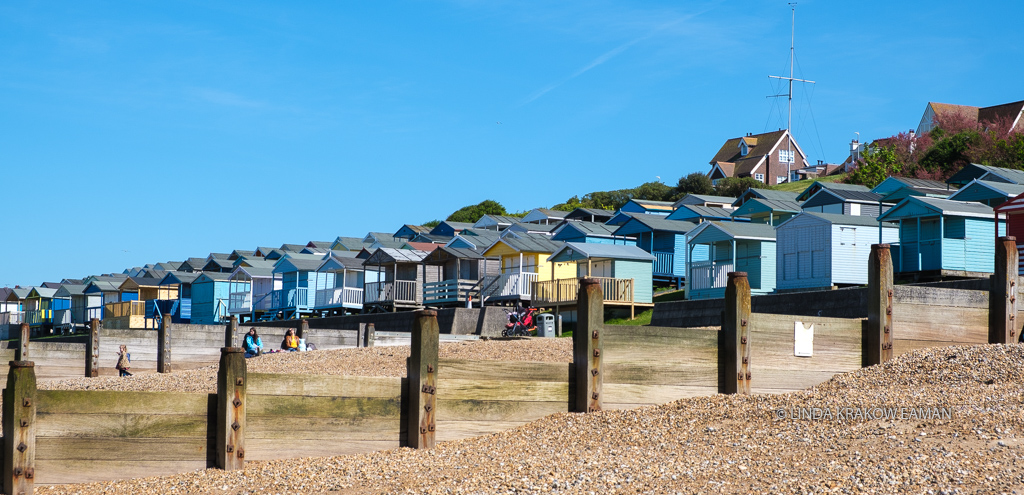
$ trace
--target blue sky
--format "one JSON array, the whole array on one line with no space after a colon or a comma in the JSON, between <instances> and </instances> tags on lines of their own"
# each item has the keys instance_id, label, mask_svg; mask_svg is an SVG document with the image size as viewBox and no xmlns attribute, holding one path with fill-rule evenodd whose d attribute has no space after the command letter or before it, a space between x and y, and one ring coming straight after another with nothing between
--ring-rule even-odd
<instances>
[{"instance_id":1,"label":"blue sky","mask_svg":"<svg viewBox=\"0 0 1024 495\"><path fill-rule=\"evenodd\" d=\"M512 211L549 206L591 191L632 187L657 178L672 186L681 175L708 169L707 163L727 137L785 127L784 102L764 97L781 91L767 76L788 72L790 12L786 2L477 2L81 2L3 2L0 7L0 165L7 212L0 240L0 286L29 285L217 252L362 235L439 218L464 205L494 198ZM843 161L856 131L866 140L916 127L928 100L987 106L1022 99L1019 21L1024 7L1015 2L931 2L925 7L907 2L843 2L804 0L797 7L797 76L815 80L816 86L796 89L793 132L812 160Z\"/></svg>"}]
</instances>

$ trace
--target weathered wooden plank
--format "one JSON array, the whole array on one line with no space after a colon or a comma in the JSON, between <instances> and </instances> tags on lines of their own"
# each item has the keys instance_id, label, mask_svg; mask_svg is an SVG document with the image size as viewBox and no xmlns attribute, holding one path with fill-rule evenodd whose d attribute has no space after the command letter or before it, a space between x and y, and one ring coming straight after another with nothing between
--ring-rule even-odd
<instances>
[{"instance_id":1,"label":"weathered wooden plank","mask_svg":"<svg viewBox=\"0 0 1024 495\"><path fill-rule=\"evenodd\" d=\"M438 378L443 385L447 380L457 379L468 380L532 381L545 381L556 382L568 380L571 363L510 361L457 360L445 359L438 362Z\"/></svg>"},{"instance_id":2,"label":"weathered wooden plank","mask_svg":"<svg viewBox=\"0 0 1024 495\"><path fill-rule=\"evenodd\" d=\"M174 461L144 461L125 458L116 460L89 460L43 459L37 461L36 477L38 484L60 484L93 482L119 479L169 475L205 469L207 465L207 459Z\"/></svg>"},{"instance_id":3,"label":"weathered wooden plank","mask_svg":"<svg viewBox=\"0 0 1024 495\"><path fill-rule=\"evenodd\" d=\"M86 390L38 390L38 413L95 414L111 413L134 414L163 414L206 415L211 394L179 392L137 392Z\"/></svg>"},{"instance_id":4,"label":"weathered wooden plank","mask_svg":"<svg viewBox=\"0 0 1024 495\"><path fill-rule=\"evenodd\" d=\"M308 439L327 439L336 440L340 439L361 440L397 440L401 427L400 418L312 418L308 417L286 418L266 416L256 417L249 416L247 424L248 428L248 438Z\"/></svg>"},{"instance_id":5,"label":"weathered wooden plank","mask_svg":"<svg viewBox=\"0 0 1024 495\"><path fill-rule=\"evenodd\" d=\"M818 371L835 373L859 369L862 364L862 319L808 318L796 316L753 314L752 319L751 337L752 341L752 358L756 363L752 370L754 377L766 370ZM813 348L813 357L795 357L794 325L798 320L806 326L814 325Z\"/></svg>"},{"instance_id":6,"label":"weathered wooden plank","mask_svg":"<svg viewBox=\"0 0 1024 495\"><path fill-rule=\"evenodd\" d=\"M988 343L988 309L953 307L946 308L919 304L897 304L893 310L893 339L912 340L945 341L952 343Z\"/></svg>"},{"instance_id":7,"label":"weathered wooden plank","mask_svg":"<svg viewBox=\"0 0 1024 495\"><path fill-rule=\"evenodd\" d=\"M605 395L611 404L638 404L647 405L668 403L683 398L714 395L718 393L717 381L712 381L706 386L643 385L621 384L605 384Z\"/></svg>"},{"instance_id":8,"label":"weathered wooden plank","mask_svg":"<svg viewBox=\"0 0 1024 495\"><path fill-rule=\"evenodd\" d=\"M39 413L37 417L37 435L41 437L87 437L158 438L207 437L208 416L204 415L132 414L111 413L107 414Z\"/></svg>"},{"instance_id":9,"label":"weathered wooden plank","mask_svg":"<svg viewBox=\"0 0 1024 495\"><path fill-rule=\"evenodd\" d=\"M281 396L256 395L248 397L247 414L249 418L268 416L279 418L283 422L287 422L290 418L305 417L328 418L326 417L349 418L397 418L400 414L400 397L390 398L349 398L327 397Z\"/></svg>"},{"instance_id":10,"label":"weathered wooden plank","mask_svg":"<svg viewBox=\"0 0 1024 495\"><path fill-rule=\"evenodd\" d=\"M396 449L400 447L397 437L395 441L342 441L336 442L329 439L299 440L285 442L275 439L251 439L246 442L246 460L253 461L298 458L302 457L351 455Z\"/></svg>"},{"instance_id":11,"label":"weathered wooden plank","mask_svg":"<svg viewBox=\"0 0 1024 495\"><path fill-rule=\"evenodd\" d=\"M912 286L894 286L893 304L916 304L934 306L967 308L988 309L989 301L989 295L988 291Z\"/></svg>"},{"instance_id":12,"label":"weathered wooden plank","mask_svg":"<svg viewBox=\"0 0 1024 495\"><path fill-rule=\"evenodd\" d=\"M676 327L644 326L608 325L604 328L609 342L619 345L639 342L643 343L652 342L658 345L662 344L673 345L678 341L685 341L691 339L717 339L718 329L686 328Z\"/></svg>"},{"instance_id":13,"label":"weathered wooden plank","mask_svg":"<svg viewBox=\"0 0 1024 495\"><path fill-rule=\"evenodd\" d=\"M437 430L437 441L448 441L457 440L496 433L512 429L528 423L528 421L438 421Z\"/></svg>"},{"instance_id":14,"label":"weathered wooden plank","mask_svg":"<svg viewBox=\"0 0 1024 495\"><path fill-rule=\"evenodd\" d=\"M127 460L140 461L207 461L207 438L128 438L94 437L84 438L52 437L39 437L37 441L37 459L63 460L94 460L117 461Z\"/></svg>"},{"instance_id":15,"label":"weathered wooden plank","mask_svg":"<svg viewBox=\"0 0 1024 495\"><path fill-rule=\"evenodd\" d=\"M568 381L555 382L537 381L524 382L520 381L476 380L450 379L440 382L437 391L437 399L456 400L496 400L519 401L562 401L567 400L569 391Z\"/></svg>"},{"instance_id":16,"label":"weathered wooden plank","mask_svg":"<svg viewBox=\"0 0 1024 495\"><path fill-rule=\"evenodd\" d=\"M248 395L252 397L257 395L286 396L324 396L347 397L392 398L401 396L401 377L374 377L327 375L272 374L248 373L249 382Z\"/></svg>"},{"instance_id":17,"label":"weathered wooden plank","mask_svg":"<svg viewBox=\"0 0 1024 495\"><path fill-rule=\"evenodd\" d=\"M605 383L647 385L703 386L717 383L717 361L705 359L694 363L667 363L660 361L653 361L639 360L633 363L625 364L606 364L604 368L605 378Z\"/></svg>"},{"instance_id":18,"label":"weathered wooden plank","mask_svg":"<svg viewBox=\"0 0 1024 495\"><path fill-rule=\"evenodd\" d=\"M568 412L569 405L567 393L566 398L561 401L550 401L546 402L532 401L478 400L449 400L439 397L437 404L437 421L456 421L460 420L483 421L529 421L559 412Z\"/></svg>"}]
</instances>

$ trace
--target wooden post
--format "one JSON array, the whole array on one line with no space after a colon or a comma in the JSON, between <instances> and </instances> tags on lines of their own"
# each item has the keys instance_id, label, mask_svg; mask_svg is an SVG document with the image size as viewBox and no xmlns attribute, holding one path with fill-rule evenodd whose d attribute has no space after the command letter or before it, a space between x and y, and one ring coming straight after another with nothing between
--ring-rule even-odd
<instances>
[{"instance_id":1,"label":"wooden post","mask_svg":"<svg viewBox=\"0 0 1024 495\"><path fill-rule=\"evenodd\" d=\"M882 363L892 358L893 322L893 266L889 244L876 244L871 247L868 269L868 318L864 328L862 343L862 365L866 367Z\"/></svg>"},{"instance_id":2,"label":"wooden post","mask_svg":"<svg viewBox=\"0 0 1024 495\"><path fill-rule=\"evenodd\" d=\"M31 494L34 488L35 446L36 392L36 379L34 371L34 363L30 361L11 361L6 388L3 392L2 421L3 425L3 486L5 494Z\"/></svg>"},{"instance_id":3,"label":"wooden post","mask_svg":"<svg viewBox=\"0 0 1024 495\"><path fill-rule=\"evenodd\" d=\"M300 319L299 326L297 330L297 337L301 339L306 337L309 332L309 324L308 319L302 318L304 319Z\"/></svg>"},{"instance_id":4,"label":"wooden post","mask_svg":"<svg viewBox=\"0 0 1024 495\"><path fill-rule=\"evenodd\" d=\"M23 322L20 326L20 331L19 346L15 358L18 361L27 361L29 357L30 327L28 323Z\"/></svg>"},{"instance_id":5,"label":"wooden post","mask_svg":"<svg viewBox=\"0 0 1024 495\"><path fill-rule=\"evenodd\" d=\"M169 315L161 319L161 324L158 330L157 353L157 369L158 373L171 373L171 342L170 344L171 332L170 327L171 323Z\"/></svg>"},{"instance_id":6,"label":"wooden post","mask_svg":"<svg viewBox=\"0 0 1024 495\"><path fill-rule=\"evenodd\" d=\"M439 330L435 310L420 310L416 312L411 335L411 352L407 370L408 402L405 406L408 424L408 447L416 449L428 449L433 447L435 442L436 380L438 361Z\"/></svg>"},{"instance_id":7,"label":"wooden post","mask_svg":"<svg viewBox=\"0 0 1024 495\"><path fill-rule=\"evenodd\" d=\"M240 347L226 347L221 349L221 355L218 372L217 410L216 425L216 463L219 468L230 471L243 469L244 459L244 435L246 419L246 364L243 351Z\"/></svg>"},{"instance_id":8,"label":"wooden post","mask_svg":"<svg viewBox=\"0 0 1024 495\"><path fill-rule=\"evenodd\" d=\"M575 389L574 412L594 412L602 410L603 399L601 395L603 382L601 353L602 349L603 319L603 296L600 284L595 278L585 278L580 282L577 298L577 326L573 336L573 346Z\"/></svg>"},{"instance_id":9,"label":"wooden post","mask_svg":"<svg viewBox=\"0 0 1024 495\"><path fill-rule=\"evenodd\" d=\"M365 334L363 338L365 347L374 347L375 341L375 327L374 323L367 323L365 330Z\"/></svg>"},{"instance_id":10,"label":"wooden post","mask_svg":"<svg viewBox=\"0 0 1024 495\"><path fill-rule=\"evenodd\" d=\"M989 343L998 344L1017 343L1016 323L1017 307L1016 303L1018 272L1018 251L1016 245L1016 238L1011 236L997 238L995 249L995 268L990 295L989 324Z\"/></svg>"},{"instance_id":11,"label":"wooden post","mask_svg":"<svg viewBox=\"0 0 1024 495\"><path fill-rule=\"evenodd\" d=\"M729 272L725 296L725 308L723 322L719 336L719 347L718 358L719 364L718 383L719 393L732 394L750 394L752 378L750 360L751 297L750 285L746 272Z\"/></svg>"},{"instance_id":12,"label":"wooden post","mask_svg":"<svg viewBox=\"0 0 1024 495\"><path fill-rule=\"evenodd\" d=\"M89 324L89 332L88 343L86 347L85 368L85 377L99 377L99 339L100 319L92 318Z\"/></svg>"},{"instance_id":13,"label":"wooden post","mask_svg":"<svg viewBox=\"0 0 1024 495\"><path fill-rule=\"evenodd\" d=\"M365 341L366 333L366 323L359 323L356 333L356 343L355 345L357 348L362 347L366 347Z\"/></svg>"},{"instance_id":14,"label":"wooden post","mask_svg":"<svg viewBox=\"0 0 1024 495\"><path fill-rule=\"evenodd\" d=\"M238 333L238 318L236 315L232 315L229 319L225 332L225 347L237 347L235 339Z\"/></svg>"}]
</instances>

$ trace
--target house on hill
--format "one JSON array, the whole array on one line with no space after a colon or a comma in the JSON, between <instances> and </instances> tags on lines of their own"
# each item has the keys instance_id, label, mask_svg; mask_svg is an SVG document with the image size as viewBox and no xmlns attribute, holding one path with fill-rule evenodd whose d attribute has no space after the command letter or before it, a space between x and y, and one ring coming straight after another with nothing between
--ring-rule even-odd
<instances>
[{"instance_id":1,"label":"house on hill","mask_svg":"<svg viewBox=\"0 0 1024 495\"><path fill-rule=\"evenodd\" d=\"M958 117L983 124L1005 122L1010 125L1010 130L1016 129L1023 124L1021 117L1024 112L1024 100L1020 101L985 107L932 102L928 102L925 110L916 131L919 135L929 132L934 128L937 121L944 118Z\"/></svg>"},{"instance_id":2,"label":"house on hill","mask_svg":"<svg viewBox=\"0 0 1024 495\"><path fill-rule=\"evenodd\" d=\"M710 161L711 169L707 175L715 185L722 179L732 177L750 177L768 185L776 185L794 180L793 172L808 167L807 157L795 140L791 138L788 129L760 134L750 134L746 136L728 139Z\"/></svg>"}]
</instances>

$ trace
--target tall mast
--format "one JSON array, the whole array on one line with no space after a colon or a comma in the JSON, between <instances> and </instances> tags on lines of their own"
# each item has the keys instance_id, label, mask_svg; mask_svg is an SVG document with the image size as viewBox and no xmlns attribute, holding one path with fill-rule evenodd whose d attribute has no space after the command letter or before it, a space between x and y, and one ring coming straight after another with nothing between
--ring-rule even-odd
<instances>
[{"instance_id":1,"label":"tall mast","mask_svg":"<svg viewBox=\"0 0 1024 495\"><path fill-rule=\"evenodd\" d=\"M791 160L790 164L795 163L795 158L792 148L792 142L793 138L791 129L792 119L793 81L815 84L815 81L794 78L795 46L795 10L796 2L789 3L792 12L791 21L791 29L790 68L790 73L789 77L775 76L767 76L770 78L780 79L788 81L788 92L784 95L772 95L768 97L776 97L787 96L788 102L787 132L788 136L786 149Z\"/></svg>"}]
</instances>

